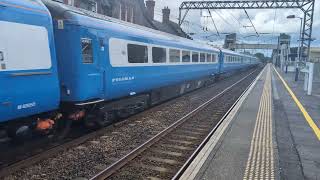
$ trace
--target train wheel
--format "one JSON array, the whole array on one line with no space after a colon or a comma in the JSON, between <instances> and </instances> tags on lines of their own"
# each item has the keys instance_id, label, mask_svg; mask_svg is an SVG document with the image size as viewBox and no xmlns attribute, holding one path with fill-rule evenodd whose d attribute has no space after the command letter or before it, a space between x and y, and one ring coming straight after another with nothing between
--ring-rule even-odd
<instances>
[{"instance_id":1,"label":"train wheel","mask_svg":"<svg viewBox=\"0 0 320 180\"><path fill-rule=\"evenodd\" d=\"M69 133L71 129L71 127L73 123L73 121L69 119L67 121L66 119L64 126L63 124L63 129L61 135L60 134L59 139L65 139L65 138Z\"/></svg>"},{"instance_id":2,"label":"train wheel","mask_svg":"<svg viewBox=\"0 0 320 180\"><path fill-rule=\"evenodd\" d=\"M23 125L15 127L10 127L7 132L8 133L8 137L12 139L15 142L19 143L23 142L32 138L32 132L31 128L27 125Z\"/></svg>"},{"instance_id":3,"label":"train wheel","mask_svg":"<svg viewBox=\"0 0 320 180\"><path fill-rule=\"evenodd\" d=\"M89 129L94 129L98 128L96 126L95 120L96 118L97 117L91 114L88 115L87 114L84 118L84 126Z\"/></svg>"},{"instance_id":4,"label":"train wheel","mask_svg":"<svg viewBox=\"0 0 320 180\"><path fill-rule=\"evenodd\" d=\"M98 116L95 121L98 127L105 127L109 125L113 124L116 118L115 117L115 113L113 112L100 112Z\"/></svg>"}]
</instances>

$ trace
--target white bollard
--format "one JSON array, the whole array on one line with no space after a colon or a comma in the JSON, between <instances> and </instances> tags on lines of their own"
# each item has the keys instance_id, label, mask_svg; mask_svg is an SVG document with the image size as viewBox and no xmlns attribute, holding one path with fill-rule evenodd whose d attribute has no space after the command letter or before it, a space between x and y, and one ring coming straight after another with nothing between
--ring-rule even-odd
<instances>
[{"instance_id":1,"label":"white bollard","mask_svg":"<svg viewBox=\"0 0 320 180\"><path fill-rule=\"evenodd\" d=\"M312 93L313 79L314 65L314 63L309 63L309 71L308 78L309 76L308 81L308 90L307 95L311 95Z\"/></svg>"},{"instance_id":2,"label":"white bollard","mask_svg":"<svg viewBox=\"0 0 320 180\"><path fill-rule=\"evenodd\" d=\"M308 89L308 72L305 72L304 75L304 91L307 91Z\"/></svg>"}]
</instances>

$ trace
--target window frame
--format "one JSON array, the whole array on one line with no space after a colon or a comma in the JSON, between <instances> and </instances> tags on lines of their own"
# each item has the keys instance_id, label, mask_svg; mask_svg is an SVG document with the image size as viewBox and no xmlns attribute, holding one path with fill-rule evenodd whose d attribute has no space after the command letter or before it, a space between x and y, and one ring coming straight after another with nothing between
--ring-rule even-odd
<instances>
[{"instance_id":1,"label":"window frame","mask_svg":"<svg viewBox=\"0 0 320 180\"><path fill-rule=\"evenodd\" d=\"M127 55L127 60L128 64L142 64L144 65L149 63L150 61L150 48L149 48L150 46L146 44L144 44L136 43L136 44L132 42L130 42L126 44L127 48L127 52L126 57ZM130 62L129 55L129 45L140 46L146 47L146 51L145 52L147 53L146 57L147 59L146 60L148 61L144 62Z\"/></svg>"},{"instance_id":2,"label":"window frame","mask_svg":"<svg viewBox=\"0 0 320 180\"><path fill-rule=\"evenodd\" d=\"M217 61L217 54L213 53L212 55L211 53L211 61L212 63L216 63Z\"/></svg>"},{"instance_id":3,"label":"window frame","mask_svg":"<svg viewBox=\"0 0 320 180\"><path fill-rule=\"evenodd\" d=\"M0 62L3 62L5 60L4 53L3 51L0 51Z\"/></svg>"},{"instance_id":4,"label":"window frame","mask_svg":"<svg viewBox=\"0 0 320 180\"><path fill-rule=\"evenodd\" d=\"M168 49L165 47L155 46L151 46L151 57L152 61L150 61L154 64L164 64L168 62L167 53L168 53ZM165 50L165 55L164 58L165 56L165 61L163 62L154 62L154 53L153 52L154 48L157 48Z\"/></svg>"},{"instance_id":5,"label":"window frame","mask_svg":"<svg viewBox=\"0 0 320 180\"><path fill-rule=\"evenodd\" d=\"M207 53L201 52L199 54L199 62L202 63L206 63L206 54ZM201 59L202 61L201 56L201 55L205 55L203 56L204 58L202 62Z\"/></svg>"},{"instance_id":6,"label":"window frame","mask_svg":"<svg viewBox=\"0 0 320 180\"><path fill-rule=\"evenodd\" d=\"M170 64L177 63L181 63L181 49L171 48L170 47L168 53L169 53L168 57L169 55L169 59L168 63ZM179 53L179 61L171 61L171 51L178 51Z\"/></svg>"},{"instance_id":7,"label":"window frame","mask_svg":"<svg viewBox=\"0 0 320 180\"><path fill-rule=\"evenodd\" d=\"M191 63L191 51L187 50L181 50L181 62L184 63ZM184 52L187 52L189 55L189 61L184 61L183 56L184 58Z\"/></svg>"},{"instance_id":8,"label":"window frame","mask_svg":"<svg viewBox=\"0 0 320 180\"><path fill-rule=\"evenodd\" d=\"M90 38L85 37L87 38L83 38L79 39L81 40L81 52L82 64L94 64L94 53L93 40ZM87 43L90 43L91 49L91 60L90 62L85 60L86 58L84 56L84 48L87 48L83 46L83 43L86 43L86 42L83 41L88 41Z\"/></svg>"},{"instance_id":9,"label":"window frame","mask_svg":"<svg viewBox=\"0 0 320 180\"><path fill-rule=\"evenodd\" d=\"M192 56L191 61L193 63L199 63L200 57L200 53L196 51L192 51L192 52L191 56L192 54L191 58ZM195 60L194 62L194 58L193 58L196 53L198 57L196 62Z\"/></svg>"},{"instance_id":10,"label":"window frame","mask_svg":"<svg viewBox=\"0 0 320 180\"><path fill-rule=\"evenodd\" d=\"M214 55L210 53L206 53L206 62L208 63L212 63L213 62L212 59L212 55ZM208 57L210 57L210 61L207 60L209 60Z\"/></svg>"}]
</instances>

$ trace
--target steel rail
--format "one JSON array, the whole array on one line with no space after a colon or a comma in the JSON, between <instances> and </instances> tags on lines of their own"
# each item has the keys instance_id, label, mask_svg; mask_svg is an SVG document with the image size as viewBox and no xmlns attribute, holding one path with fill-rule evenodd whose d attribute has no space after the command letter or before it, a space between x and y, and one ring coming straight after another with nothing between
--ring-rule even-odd
<instances>
[{"instance_id":1,"label":"steel rail","mask_svg":"<svg viewBox=\"0 0 320 180\"><path fill-rule=\"evenodd\" d=\"M90 178L90 180L102 180L106 179L112 175L127 164L132 160L138 156L143 152L163 138L165 136L174 130L189 119L190 118L209 105L216 99L221 96L227 92L235 86L243 81L257 71L258 70L255 70L227 88L218 94L199 106L187 114L171 125L138 147L133 150L129 153L105 169L94 176L94 177Z\"/></svg>"},{"instance_id":2,"label":"steel rail","mask_svg":"<svg viewBox=\"0 0 320 180\"><path fill-rule=\"evenodd\" d=\"M229 115L230 113L241 99L247 92L251 87L257 80L263 72L265 68L264 68L256 78L245 90L233 104L230 108L224 115L210 132L207 136L193 153L185 163L176 174L172 179L173 180L178 180L183 174L187 169L189 166L201 151L205 146L217 130L223 122Z\"/></svg>"},{"instance_id":3,"label":"steel rail","mask_svg":"<svg viewBox=\"0 0 320 180\"><path fill-rule=\"evenodd\" d=\"M61 152L79 145L84 143L85 142L98 136L102 135L107 131L111 130L112 128L120 126L120 125L125 123L127 121L123 121L115 124L111 126L106 127L77 138L67 142L62 143L52 147L52 148L45 150L44 151L20 161L19 161L8 166L4 167L0 169L0 179L3 177L7 176L21 169L29 166L41 161L41 160L49 158L54 156Z\"/></svg>"}]
</instances>

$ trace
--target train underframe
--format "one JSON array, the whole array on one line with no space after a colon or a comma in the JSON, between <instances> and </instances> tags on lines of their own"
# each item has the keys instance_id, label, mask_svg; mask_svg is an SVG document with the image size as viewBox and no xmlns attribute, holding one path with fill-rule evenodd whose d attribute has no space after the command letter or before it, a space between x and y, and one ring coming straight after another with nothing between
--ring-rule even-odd
<instances>
[{"instance_id":1,"label":"train underframe","mask_svg":"<svg viewBox=\"0 0 320 180\"><path fill-rule=\"evenodd\" d=\"M212 84L224 76L229 76L235 73L239 72L239 69L237 71L214 75L194 80L184 82L179 84L163 87L139 94L112 101L102 102L90 104L91 103L85 103L85 105L62 104L60 110L30 117L7 122L7 123L0 124L0 140L6 137L8 139L25 139L40 135L53 135L57 132L59 132L59 137L64 138L72 127L72 123L83 123L88 128L96 129L107 126L135 114L143 111L151 107L195 90ZM240 70L243 71L249 69L247 68Z\"/></svg>"}]
</instances>

